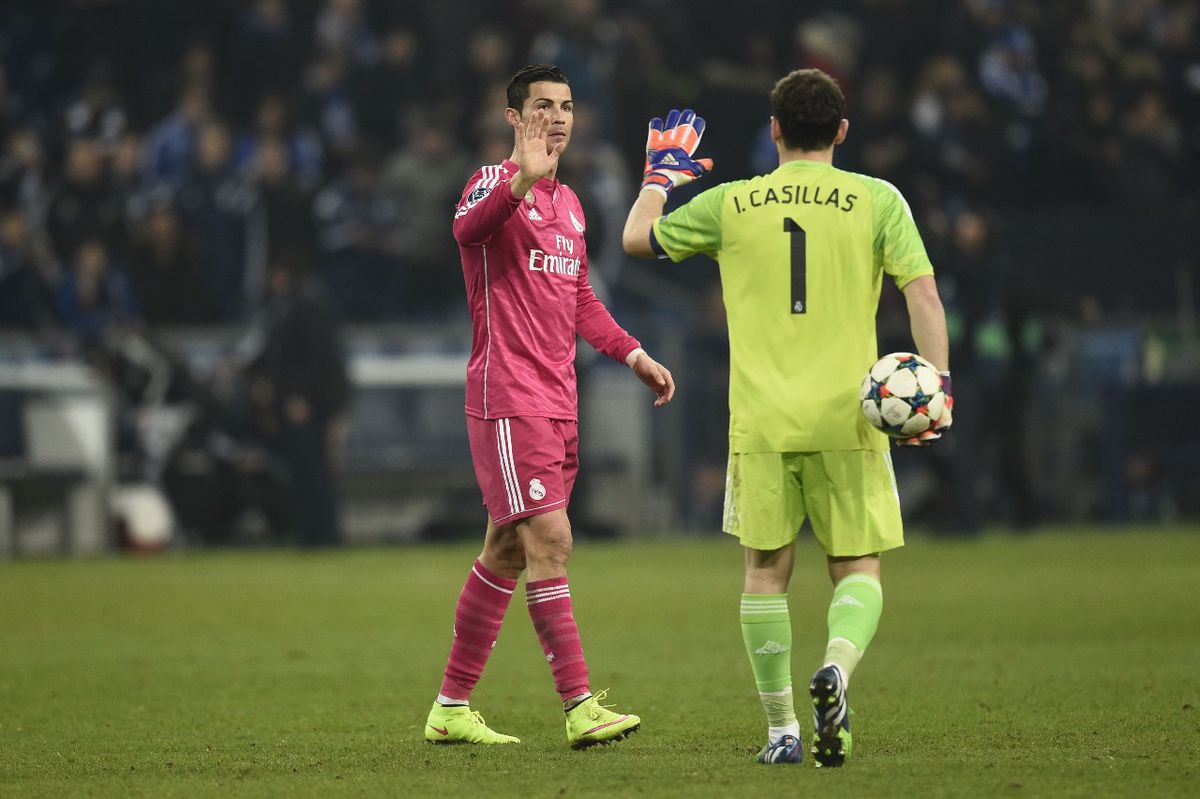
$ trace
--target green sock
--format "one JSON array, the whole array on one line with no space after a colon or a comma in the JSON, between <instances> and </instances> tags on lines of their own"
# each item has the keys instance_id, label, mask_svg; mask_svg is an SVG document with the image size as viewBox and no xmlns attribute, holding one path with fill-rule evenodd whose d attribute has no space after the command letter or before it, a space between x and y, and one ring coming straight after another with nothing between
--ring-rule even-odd
<instances>
[{"instance_id":1,"label":"green sock","mask_svg":"<svg viewBox=\"0 0 1200 799\"><path fill-rule=\"evenodd\" d=\"M865 574L852 574L840 581L835 588L828 613L828 643L824 663L837 665L847 682L877 630L883 604L882 589L878 579Z\"/></svg>"},{"instance_id":2,"label":"green sock","mask_svg":"<svg viewBox=\"0 0 1200 799\"><path fill-rule=\"evenodd\" d=\"M765 595L742 594L740 615L743 638L773 739L777 730L797 725L792 697L791 662L792 633L786 594Z\"/></svg>"}]
</instances>

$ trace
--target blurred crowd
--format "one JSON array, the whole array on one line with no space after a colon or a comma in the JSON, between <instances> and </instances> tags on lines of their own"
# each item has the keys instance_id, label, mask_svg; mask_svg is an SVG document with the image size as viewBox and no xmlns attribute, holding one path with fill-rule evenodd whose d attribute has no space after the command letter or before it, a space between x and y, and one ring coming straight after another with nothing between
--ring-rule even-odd
<instances>
[{"instance_id":1,"label":"blurred crowd","mask_svg":"<svg viewBox=\"0 0 1200 799\"><path fill-rule=\"evenodd\" d=\"M363 320L434 319L459 311L460 280L447 220L463 181L477 165L499 161L511 148L501 112L505 80L526 61L555 62L569 74L578 103L576 142L564 169L591 214L593 263L619 259L612 244L636 176L644 119L677 105L698 107L712 122L708 145L723 179L771 169L773 152L765 132L766 94L773 80L793 67L819 66L837 77L849 97L852 131L838 162L901 185L921 219L932 250L968 262L985 246L995 210L1073 203L1159 206L1198 184L1200 105L1199 5L1193 0L1066 0L1050 4L1018 0L863 0L804 4L747 0L736 14L686 14L655 0L513 0L509 2L342 0L70 0L9 0L0 11L0 326L33 328L64 327L87 340L118 323L191 324L241 319L262 300L270 255L285 245L325 282L343 316Z\"/></svg>"},{"instance_id":2,"label":"blurred crowd","mask_svg":"<svg viewBox=\"0 0 1200 799\"><path fill-rule=\"evenodd\" d=\"M8 0L0 5L0 328L34 331L59 352L91 352L125 331L173 325L246 324L245 386L267 386L277 421L322 419L305 448L335 431L344 405L344 368L334 348L310 360L324 371L295 381L339 386L335 396L296 405L262 374L283 360L266 345L298 315L333 337L337 318L361 322L431 322L465 318L461 273L449 223L462 186L474 169L508 156L512 137L503 120L504 88L514 70L529 62L557 63L569 75L577 105L574 143L560 173L584 201L593 276L625 316L691 306L692 373L713 374L709 392L696 392L688 429L719 430L711 419L722 412L723 318L712 294L716 271L660 270L648 285L643 272L625 269L618 234L637 184L646 120L673 107L695 107L710 121L703 148L718 163L713 181L744 177L776 166L767 126L770 85L790 69L815 65L835 76L847 94L851 129L836 164L890 180L908 197L931 252L952 320L957 364L999 363L988 378L1020 397L1032 347L1027 321L1043 312L1087 322L1100 314L1101 302L1084 290L1064 292L1014 272L997 243L1015 220L1078 207L1149 213L1196 204L1200 161L1200 0L823 0L743 0L736 8L708 14L660 0ZM719 502L724 442L696 443L695 508ZM991 448L1017 505L1032 503L1018 436L1001 436ZM900 302L884 296L881 347L908 348ZM1129 264L1097 262L1096 271L1126 270Z\"/></svg>"}]
</instances>

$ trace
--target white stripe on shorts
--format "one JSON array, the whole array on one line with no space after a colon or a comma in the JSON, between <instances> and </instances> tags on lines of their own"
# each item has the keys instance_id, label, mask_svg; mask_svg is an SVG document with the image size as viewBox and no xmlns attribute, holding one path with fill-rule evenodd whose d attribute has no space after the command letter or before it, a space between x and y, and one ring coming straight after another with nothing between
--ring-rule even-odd
<instances>
[{"instance_id":1,"label":"white stripe on shorts","mask_svg":"<svg viewBox=\"0 0 1200 799\"><path fill-rule=\"evenodd\" d=\"M731 475L727 465L726 478L724 488L724 501L722 527L723 530L728 529L728 521L730 512L731 492Z\"/></svg>"},{"instance_id":2,"label":"white stripe on shorts","mask_svg":"<svg viewBox=\"0 0 1200 799\"><path fill-rule=\"evenodd\" d=\"M511 439L511 420L505 418L505 436L509 462L509 466L517 496L520 511L523 512L526 508L523 495L521 491L520 484L515 466L514 451Z\"/></svg>"},{"instance_id":3,"label":"white stripe on shorts","mask_svg":"<svg viewBox=\"0 0 1200 799\"><path fill-rule=\"evenodd\" d=\"M513 484L510 480L506 468L506 462L504 444L503 427L504 419L497 420L496 426L496 430L498 453L500 468L505 489L510 506L510 515L517 513L517 500L514 490Z\"/></svg>"},{"instance_id":4,"label":"white stripe on shorts","mask_svg":"<svg viewBox=\"0 0 1200 799\"><path fill-rule=\"evenodd\" d=\"M894 471L892 460L889 452L882 453L889 476L894 495L899 506L900 500L897 483Z\"/></svg>"},{"instance_id":5,"label":"white stripe on shorts","mask_svg":"<svg viewBox=\"0 0 1200 799\"><path fill-rule=\"evenodd\" d=\"M502 439L501 454L501 460L502 470L506 472L509 477L515 499L512 509L513 514L525 511L524 499L520 489L519 479L516 472L511 439L511 428L509 419L500 419L499 424L500 434Z\"/></svg>"}]
</instances>

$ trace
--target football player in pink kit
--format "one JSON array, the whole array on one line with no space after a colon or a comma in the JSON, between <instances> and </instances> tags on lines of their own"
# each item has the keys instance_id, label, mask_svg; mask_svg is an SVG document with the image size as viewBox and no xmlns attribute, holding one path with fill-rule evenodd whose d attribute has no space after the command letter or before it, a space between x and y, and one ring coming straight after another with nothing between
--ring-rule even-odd
<instances>
[{"instance_id":1,"label":"football player in pink kit","mask_svg":"<svg viewBox=\"0 0 1200 799\"><path fill-rule=\"evenodd\" d=\"M477 171L465 187L452 226L460 251L474 331L468 370L465 408L474 468L489 515L483 551L472 566L455 610L454 639L441 688L425 726L425 739L437 743L516 744L520 739L490 730L468 701L487 661L521 572L527 571L526 592L529 612L564 705L568 743L576 749L621 739L640 727L639 716L615 713L600 704L604 692L592 695L565 569L573 545L567 507L578 467L577 394L574 362L577 333L599 351L626 365L657 395L656 408L669 403L675 390L671 372L652 359L613 319L588 282L584 212L574 192L556 179L557 165L572 136L573 100L566 77L556 66L534 65L521 69L508 85L506 119L515 131L512 158Z\"/></svg>"}]
</instances>

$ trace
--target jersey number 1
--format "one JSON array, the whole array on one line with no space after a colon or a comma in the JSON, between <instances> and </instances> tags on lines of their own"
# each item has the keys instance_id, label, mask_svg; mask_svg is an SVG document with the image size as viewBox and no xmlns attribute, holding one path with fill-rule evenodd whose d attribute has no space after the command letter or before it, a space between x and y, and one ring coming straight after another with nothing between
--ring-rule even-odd
<instances>
[{"instance_id":1,"label":"jersey number 1","mask_svg":"<svg viewBox=\"0 0 1200 799\"><path fill-rule=\"evenodd\" d=\"M796 222L790 218L784 218L784 231L790 234L791 292L791 314L805 314L807 310L806 301L806 231Z\"/></svg>"}]
</instances>

